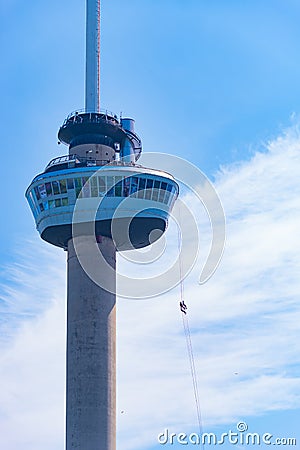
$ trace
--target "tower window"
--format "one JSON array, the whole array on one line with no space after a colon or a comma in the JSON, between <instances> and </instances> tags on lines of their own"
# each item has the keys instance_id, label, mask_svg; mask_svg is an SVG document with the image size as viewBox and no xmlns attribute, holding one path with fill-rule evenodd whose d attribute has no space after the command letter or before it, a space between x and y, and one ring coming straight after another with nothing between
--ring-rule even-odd
<instances>
[{"instance_id":1,"label":"tower window","mask_svg":"<svg viewBox=\"0 0 300 450\"><path fill-rule=\"evenodd\" d=\"M107 179L107 191L106 195L109 197L113 197L115 195L114 190L115 181L113 176L108 176Z\"/></svg>"},{"instance_id":2,"label":"tower window","mask_svg":"<svg viewBox=\"0 0 300 450\"><path fill-rule=\"evenodd\" d=\"M165 191L161 189L159 192L158 202L159 200L159 202L163 202L165 194Z\"/></svg>"},{"instance_id":3,"label":"tower window","mask_svg":"<svg viewBox=\"0 0 300 450\"><path fill-rule=\"evenodd\" d=\"M98 193L97 176L96 178L95 176L90 178L91 192L91 196L94 197L98 197Z\"/></svg>"},{"instance_id":4,"label":"tower window","mask_svg":"<svg viewBox=\"0 0 300 450\"><path fill-rule=\"evenodd\" d=\"M34 188L34 189L37 200L40 200L40 195L39 191L37 187Z\"/></svg>"},{"instance_id":5,"label":"tower window","mask_svg":"<svg viewBox=\"0 0 300 450\"><path fill-rule=\"evenodd\" d=\"M47 196L51 196L53 194L52 189L51 183L49 182L47 183L45 183L46 190L47 194Z\"/></svg>"},{"instance_id":6,"label":"tower window","mask_svg":"<svg viewBox=\"0 0 300 450\"><path fill-rule=\"evenodd\" d=\"M81 178L75 178L75 188L77 189L81 188L80 189L82 188L82 183Z\"/></svg>"},{"instance_id":7,"label":"tower window","mask_svg":"<svg viewBox=\"0 0 300 450\"><path fill-rule=\"evenodd\" d=\"M148 179L146 183L146 187L145 198L146 199L150 200L152 195L153 180L152 179Z\"/></svg>"},{"instance_id":8,"label":"tower window","mask_svg":"<svg viewBox=\"0 0 300 450\"><path fill-rule=\"evenodd\" d=\"M115 196L120 197L122 196L123 189L122 184L122 177L118 176L116 176L115 179L116 184L115 187Z\"/></svg>"},{"instance_id":9,"label":"tower window","mask_svg":"<svg viewBox=\"0 0 300 450\"><path fill-rule=\"evenodd\" d=\"M64 179L59 181L60 185L60 191L62 194L67 193L67 191L66 180Z\"/></svg>"},{"instance_id":10,"label":"tower window","mask_svg":"<svg viewBox=\"0 0 300 450\"><path fill-rule=\"evenodd\" d=\"M75 182L76 197L78 198L80 194L82 186L81 178L75 178L74 182Z\"/></svg>"},{"instance_id":11,"label":"tower window","mask_svg":"<svg viewBox=\"0 0 300 450\"><path fill-rule=\"evenodd\" d=\"M141 178L139 179L138 194L138 198L144 198L145 188L146 184L146 180L145 178Z\"/></svg>"},{"instance_id":12,"label":"tower window","mask_svg":"<svg viewBox=\"0 0 300 450\"><path fill-rule=\"evenodd\" d=\"M165 195L164 202L166 204L168 204L170 196L170 192L168 190Z\"/></svg>"},{"instance_id":13,"label":"tower window","mask_svg":"<svg viewBox=\"0 0 300 450\"><path fill-rule=\"evenodd\" d=\"M157 201L158 199L158 197L159 189L155 188L153 190L152 200Z\"/></svg>"},{"instance_id":14,"label":"tower window","mask_svg":"<svg viewBox=\"0 0 300 450\"><path fill-rule=\"evenodd\" d=\"M136 195L133 195L137 192L138 186L138 178L136 177L132 177L131 182L131 193L134 197Z\"/></svg>"},{"instance_id":15,"label":"tower window","mask_svg":"<svg viewBox=\"0 0 300 450\"><path fill-rule=\"evenodd\" d=\"M52 184L53 191L54 195L56 195L60 194L59 184L58 181L53 181Z\"/></svg>"},{"instance_id":16,"label":"tower window","mask_svg":"<svg viewBox=\"0 0 300 450\"><path fill-rule=\"evenodd\" d=\"M153 186L153 180L152 179L148 179L146 184L146 188L149 189L151 189Z\"/></svg>"},{"instance_id":17,"label":"tower window","mask_svg":"<svg viewBox=\"0 0 300 450\"><path fill-rule=\"evenodd\" d=\"M82 191L82 196L86 198L90 197L90 187L89 180L86 178L82 178L82 182L83 186Z\"/></svg>"},{"instance_id":18,"label":"tower window","mask_svg":"<svg viewBox=\"0 0 300 450\"><path fill-rule=\"evenodd\" d=\"M130 177L128 177L123 180L123 196L126 197L129 195L130 191Z\"/></svg>"},{"instance_id":19,"label":"tower window","mask_svg":"<svg viewBox=\"0 0 300 450\"><path fill-rule=\"evenodd\" d=\"M105 194L106 190L106 178L104 177L98 177L99 188L99 192L100 196L103 196Z\"/></svg>"},{"instance_id":20,"label":"tower window","mask_svg":"<svg viewBox=\"0 0 300 450\"><path fill-rule=\"evenodd\" d=\"M140 178L139 181L139 185L138 190L144 190L146 185L146 179L144 178Z\"/></svg>"},{"instance_id":21,"label":"tower window","mask_svg":"<svg viewBox=\"0 0 300 450\"><path fill-rule=\"evenodd\" d=\"M67 179L67 186L68 190L74 189L74 180L72 179Z\"/></svg>"},{"instance_id":22,"label":"tower window","mask_svg":"<svg viewBox=\"0 0 300 450\"><path fill-rule=\"evenodd\" d=\"M40 198L44 198L48 196L47 195L45 184L42 184L38 186L38 190L40 195Z\"/></svg>"}]
</instances>

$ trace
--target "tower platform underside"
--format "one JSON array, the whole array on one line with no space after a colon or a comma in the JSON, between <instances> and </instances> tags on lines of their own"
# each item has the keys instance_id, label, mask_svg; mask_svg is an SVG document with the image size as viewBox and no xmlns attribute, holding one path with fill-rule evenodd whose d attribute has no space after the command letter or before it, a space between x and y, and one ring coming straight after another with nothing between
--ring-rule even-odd
<instances>
[{"instance_id":1,"label":"tower platform underside","mask_svg":"<svg viewBox=\"0 0 300 450\"><path fill-rule=\"evenodd\" d=\"M149 245L159 238L164 232L166 230L167 224L166 220L159 218L151 218L135 217L128 223L128 218L120 218L115 225L112 225L112 220L95 221L94 233L96 237L100 236L104 236L112 239L117 250L120 251L129 250L133 248L138 249ZM41 237L45 241L62 248L66 248L68 245L68 241L73 238L72 224L64 224L66 225L54 226L49 226L42 232ZM81 235L85 235L84 230L88 227L88 223L86 222L81 224L83 232ZM128 225L129 227L128 233L126 232ZM155 230L155 234L151 233Z\"/></svg>"}]
</instances>

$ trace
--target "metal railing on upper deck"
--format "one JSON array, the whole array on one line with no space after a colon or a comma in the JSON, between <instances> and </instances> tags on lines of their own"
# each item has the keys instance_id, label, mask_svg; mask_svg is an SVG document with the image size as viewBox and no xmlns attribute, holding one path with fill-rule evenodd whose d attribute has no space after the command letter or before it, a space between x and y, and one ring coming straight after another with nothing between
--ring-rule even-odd
<instances>
[{"instance_id":1,"label":"metal railing on upper deck","mask_svg":"<svg viewBox=\"0 0 300 450\"><path fill-rule=\"evenodd\" d=\"M121 126L120 121L121 123L121 116L120 119L117 115L110 111L102 109L99 112L91 111L84 109L79 109L70 113L67 117L63 123L63 127L71 123L97 122L101 122L106 121L104 122L110 123Z\"/></svg>"},{"instance_id":2,"label":"metal railing on upper deck","mask_svg":"<svg viewBox=\"0 0 300 450\"><path fill-rule=\"evenodd\" d=\"M131 162L127 162L120 160L109 161L107 160L100 160L88 157L82 157L75 154L71 154L69 155L65 155L57 157L51 160L45 168L45 172L50 171L55 171L59 166L61 170L65 168L83 167L104 166L102 165L117 166L138 166Z\"/></svg>"}]
</instances>

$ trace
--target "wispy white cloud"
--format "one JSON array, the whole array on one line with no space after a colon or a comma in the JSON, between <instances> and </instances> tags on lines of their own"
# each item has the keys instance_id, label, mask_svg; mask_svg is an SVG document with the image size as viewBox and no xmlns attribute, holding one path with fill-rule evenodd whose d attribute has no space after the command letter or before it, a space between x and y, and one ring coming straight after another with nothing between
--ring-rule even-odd
<instances>
[{"instance_id":1,"label":"wispy white cloud","mask_svg":"<svg viewBox=\"0 0 300 450\"><path fill-rule=\"evenodd\" d=\"M17 263L6 268L7 284L1 286L1 317L5 313L5 319L1 323L1 345L0 368L1 397L0 406L0 430L3 448L8 450L25 449L63 449L64 416L63 412L64 398L64 373L65 307L64 282L65 278L63 256L39 242L28 242L17 247L24 253L18 252Z\"/></svg>"},{"instance_id":2,"label":"wispy white cloud","mask_svg":"<svg viewBox=\"0 0 300 450\"><path fill-rule=\"evenodd\" d=\"M203 256L185 283L185 297L189 307L189 316L199 382L199 387L204 423L208 426L232 421L248 415L261 415L268 411L299 407L300 368L299 343L299 241L297 233L300 223L300 192L298 179L300 171L300 142L298 130L295 126L276 140L269 143L249 161L222 168L216 178L216 187L224 206L227 222L227 242L225 254L218 270L212 279L205 286L199 286L197 282ZM120 433L134 437L141 421L149 422L148 429L152 429L152 440L156 431L167 426L179 429L195 428L196 422L192 388L178 313L177 305L179 290L148 305L126 306L127 313L133 318L129 320L128 328L119 344L126 358L128 348L132 348L134 356L127 371L120 371L120 391L122 387L122 373L134 373L138 376L126 381L124 388L124 402L134 406L129 419L122 418L124 426L120 422ZM198 215L204 253L208 251L206 235L207 227L202 215ZM142 311L140 336L133 322L137 310ZM151 378L159 379L159 389L149 389L144 386L152 386ZM121 332L126 326L125 311L120 314ZM140 386L137 405L133 394L135 385ZM136 353L136 342L143 343L145 348ZM190 196L185 199L192 209L195 203ZM130 423L135 423L134 429L130 432ZM134 448L131 442L127 448Z\"/></svg>"},{"instance_id":3,"label":"wispy white cloud","mask_svg":"<svg viewBox=\"0 0 300 450\"><path fill-rule=\"evenodd\" d=\"M250 160L221 169L216 178L216 186L223 203L227 220L227 246L221 265L212 279L202 287L198 283L198 277L209 243L210 234L208 225L202 212L195 211L200 226L202 255L185 283L185 299L189 309L189 317L197 369L203 419L206 426L232 422L241 417L260 415L268 411L300 407L299 268L300 188L299 184L300 162L300 136L296 125L276 140L269 143ZM3 447L7 450L63 449L64 407L64 375L65 259L62 252L47 247L44 243L35 241L21 246L26 255L18 254L17 263L6 269L9 282L2 286L4 311L9 319L3 323L2 333L0 425ZM179 293L178 288L161 297L142 301L118 299L118 436L124 450L147 448L155 445L157 433L166 427L189 430L196 429L196 416L184 338L178 305ZM170 250L175 252L176 230L169 229ZM184 201L192 208L195 203L189 194ZM3 334L9 333L10 339L3 339Z\"/></svg>"}]
</instances>

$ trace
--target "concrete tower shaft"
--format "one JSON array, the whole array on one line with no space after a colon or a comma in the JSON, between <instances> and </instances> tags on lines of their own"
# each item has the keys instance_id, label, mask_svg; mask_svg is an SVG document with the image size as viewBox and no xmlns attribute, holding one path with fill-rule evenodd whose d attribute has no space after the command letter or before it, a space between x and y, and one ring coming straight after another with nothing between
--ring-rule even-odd
<instances>
[{"instance_id":1,"label":"concrete tower shaft","mask_svg":"<svg viewBox=\"0 0 300 450\"><path fill-rule=\"evenodd\" d=\"M66 402L66 450L115 450L116 446L116 310L115 294L106 291L94 283L83 270L79 261L80 254L88 248L85 235L77 238L75 253L73 238L68 243L68 285L67 308L67 379ZM99 249L107 262L115 271L116 261L116 249L111 239L103 237L99 245ZM116 278L112 275L109 281L112 292L115 292ZM91 261L92 264L99 265L99 261Z\"/></svg>"}]
</instances>

